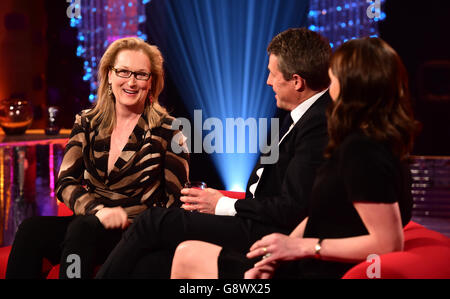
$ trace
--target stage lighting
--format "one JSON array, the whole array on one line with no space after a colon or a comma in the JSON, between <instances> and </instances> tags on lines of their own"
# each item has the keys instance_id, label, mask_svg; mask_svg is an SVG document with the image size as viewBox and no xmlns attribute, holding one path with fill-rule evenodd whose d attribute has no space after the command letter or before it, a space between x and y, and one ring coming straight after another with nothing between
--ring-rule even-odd
<instances>
[{"instance_id":1,"label":"stage lighting","mask_svg":"<svg viewBox=\"0 0 450 299\"><path fill-rule=\"evenodd\" d=\"M279 1L269 0L197 0L193 1L175 0L158 1L154 0L149 5L147 16L147 30L150 38L161 50L165 58L167 67L189 113L194 119L194 110L201 110L204 121L211 118L221 121L224 131L227 118L249 120L256 120L259 127L259 119L266 119L270 129L270 119L274 116L276 109L274 94L271 88L266 85L268 57L266 49L272 38L279 33L289 28L306 26L308 10L308 1L288 0ZM244 190L249 176L259 156L249 150L252 136L245 135L246 152L242 153L237 149L238 137L237 131L234 137L234 151L226 150L227 140L223 140L224 153L211 152L211 158L227 190ZM203 140L216 128L207 125L197 126L197 131L191 135ZM258 140L267 138L258 134Z\"/></svg>"}]
</instances>

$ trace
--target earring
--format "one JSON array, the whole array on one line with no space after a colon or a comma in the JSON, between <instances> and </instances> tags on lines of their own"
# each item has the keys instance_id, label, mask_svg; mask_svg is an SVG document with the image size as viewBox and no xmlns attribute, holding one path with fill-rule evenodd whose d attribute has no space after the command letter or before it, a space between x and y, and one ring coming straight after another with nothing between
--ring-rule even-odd
<instances>
[{"instance_id":1,"label":"earring","mask_svg":"<svg viewBox=\"0 0 450 299\"><path fill-rule=\"evenodd\" d=\"M112 97L114 97L112 89L112 85L110 82L108 85L108 91L107 91L109 96Z\"/></svg>"},{"instance_id":2,"label":"earring","mask_svg":"<svg viewBox=\"0 0 450 299\"><path fill-rule=\"evenodd\" d=\"M154 104L153 103L153 100L151 95L149 90L149 96L148 94L147 100L148 100L150 105Z\"/></svg>"}]
</instances>

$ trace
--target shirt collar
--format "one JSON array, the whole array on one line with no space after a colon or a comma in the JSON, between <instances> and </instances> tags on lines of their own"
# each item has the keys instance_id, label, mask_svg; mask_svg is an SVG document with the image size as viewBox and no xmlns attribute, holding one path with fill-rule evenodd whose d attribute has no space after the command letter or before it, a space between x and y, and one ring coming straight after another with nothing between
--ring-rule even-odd
<instances>
[{"instance_id":1,"label":"shirt collar","mask_svg":"<svg viewBox=\"0 0 450 299\"><path fill-rule=\"evenodd\" d=\"M316 101L318 99L328 90L328 88L316 94L304 101L300 104L293 110L290 113L291 117L293 121L293 124L297 123L304 114Z\"/></svg>"}]
</instances>

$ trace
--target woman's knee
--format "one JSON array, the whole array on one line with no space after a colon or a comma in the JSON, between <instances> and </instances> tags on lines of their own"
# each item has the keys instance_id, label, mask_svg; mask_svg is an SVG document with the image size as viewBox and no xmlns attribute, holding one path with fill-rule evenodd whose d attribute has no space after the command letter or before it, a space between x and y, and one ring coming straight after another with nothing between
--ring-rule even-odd
<instances>
[{"instance_id":1,"label":"woman's knee","mask_svg":"<svg viewBox=\"0 0 450 299\"><path fill-rule=\"evenodd\" d=\"M199 253L200 245L200 241L184 241L178 245L175 252L175 256L181 261L184 263L197 259L197 254Z\"/></svg>"},{"instance_id":2,"label":"woman's knee","mask_svg":"<svg viewBox=\"0 0 450 299\"><path fill-rule=\"evenodd\" d=\"M189 272L186 270L190 268L196 263L196 257L195 252L197 251L198 243L197 241L184 241L178 245L175 251L173 259L172 264L171 278L188 278L187 275Z\"/></svg>"},{"instance_id":3,"label":"woman's knee","mask_svg":"<svg viewBox=\"0 0 450 299\"><path fill-rule=\"evenodd\" d=\"M32 241L35 239L39 239L47 231L46 226L47 219L42 216L34 216L23 220L19 226L15 235L15 240L22 239Z\"/></svg>"},{"instance_id":4,"label":"woman's knee","mask_svg":"<svg viewBox=\"0 0 450 299\"><path fill-rule=\"evenodd\" d=\"M86 240L93 241L104 231L104 228L96 216L92 215L85 215L81 216L77 216L68 226L65 238L65 242L72 240L78 242L82 240Z\"/></svg>"},{"instance_id":5,"label":"woman's knee","mask_svg":"<svg viewBox=\"0 0 450 299\"><path fill-rule=\"evenodd\" d=\"M201 241L184 241L177 246L172 263L172 271L171 278L217 278L217 260L221 247L216 245Z\"/></svg>"}]
</instances>

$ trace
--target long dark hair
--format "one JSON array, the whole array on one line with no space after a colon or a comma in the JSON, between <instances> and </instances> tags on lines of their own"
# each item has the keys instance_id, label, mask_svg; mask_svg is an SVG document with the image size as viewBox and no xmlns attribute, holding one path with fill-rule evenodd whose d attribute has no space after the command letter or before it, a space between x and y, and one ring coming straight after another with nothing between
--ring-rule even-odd
<instances>
[{"instance_id":1,"label":"long dark hair","mask_svg":"<svg viewBox=\"0 0 450 299\"><path fill-rule=\"evenodd\" d=\"M344 139L350 133L360 129L368 136L387 145L395 156L402 160L408 158L413 146L414 138L420 125L414 119L410 103L407 72L398 54L385 42L379 38L362 38L349 41L340 46L332 56L330 64L331 71L338 80L340 89L339 95L333 106L328 110L328 130L330 138L325 154L328 158L333 151Z\"/></svg>"}]
</instances>

